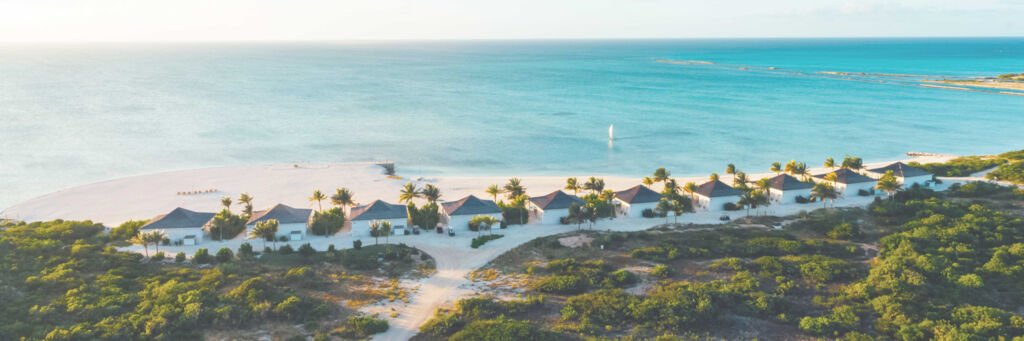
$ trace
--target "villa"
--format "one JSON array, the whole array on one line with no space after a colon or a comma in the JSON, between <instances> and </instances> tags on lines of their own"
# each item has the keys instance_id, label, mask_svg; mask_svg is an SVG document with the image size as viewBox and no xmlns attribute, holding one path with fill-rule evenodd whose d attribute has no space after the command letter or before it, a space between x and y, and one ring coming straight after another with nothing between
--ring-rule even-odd
<instances>
[{"instance_id":1,"label":"villa","mask_svg":"<svg viewBox=\"0 0 1024 341\"><path fill-rule=\"evenodd\" d=\"M204 228L215 215L215 213L197 212L179 207L166 214L157 216L148 223L140 228L140 232L148 232L158 230L163 231L172 244L182 243L184 245L195 245L202 242L205 232Z\"/></svg>"},{"instance_id":2,"label":"villa","mask_svg":"<svg viewBox=\"0 0 1024 341\"><path fill-rule=\"evenodd\" d=\"M617 207L617 215L631 217L642 217L643 211L649 209L653 211L657 204L664 196L642 185L638 185L629 189L615 193L615 197L614 201Z\"/></svg>"},{"instance_id":3,"label":"villa","mask_svg":"<svg viewBox=\"0 0 1024 341\"><path fill-rule=\"evenodd\" d=\"M537 221L543 224L561 224L561 218L569 216L569 207L574 203L581 206L585 205L585 201L576 196L569 195L560 190L538 197L531 197L528 202L528 208L536 214Z\"/></svg>"},{"instance_id":4,"label":"villa","mask_svg":"<svg viewBox=\"0 0 1024 341\"><path fill-rule=\"evenodd\" d=\"M728 203L736 203L740 200L741 191L727 185L719 180L712 180L699 185L696 191L694 191L696 201L694 206L702 208L709 211L725 211L724 205Z\"/></svg>"},{"instance_id":5,"label":"villa","mask_svg":"<svg viewBox=\"0 0 1024 341\"><path fill-rule=\"evenodd\" d=\"M254 212L252 216L246 224L247 232L251 231L257 223L269 220L277 220L279 224L278 228L277 237L279 239L285 238L289 241L295 241L303 239L309 226L313 211L310 209L298 209L282 204L278 204L267 210Z\"/></svg>"},{"instance_id":6,"label":"villa","mask_svg":"<svg viewBox=\"0 0 1024 341\"><path fill-rule=\"evenodd\" d=\"M392 229L391 233L394 234L396 230L402 230L406 227L408 214L405 206L396 204L390 204L381 200L377 200L367 205L358 206L351 209L351 233L354 235L371 235L370 224L374 221L386 221L390 222Z\"/></svg>"},{"instance_id":7,"label":"villa","mask_svg":"<svg viewBox=\"0 0 1024 341\"><path fill-rule=\"evenodd\" d=\"M483 200L471 195L469 195L457 201L442 203L443 210L442 211L447 221L448 228L468 228L470 219L478 215L489 216L502 221L502 210L491 200Z\"/></svg>"},{"instance_id":8,"label":"villa","mask_svg":"<svg viewBox=\"0 0 1024 341\"><path fill-rule=\"evenodd\" d=\"M933 178L932 174L920 169L908 165L901 162L896 162L884 167L869 169L870 175L876 179L882 176L888 171L893 171L893 173L901 184L905 187L909 187L914 184L918 184L922 186L928 186Z\"/></svg>"},{"instance_id":9,"label":"villa","mask_svg":"<svg viewBox=\"0 0 1024 341\"><path fill-rule=\"evenodd\" d=\"M816 175L813 177L820 179L820 181L829 181L824 178L829 174L836 174L836 180L831 182L840 195L844 196L848 193L852 193L852 195L859 195L862 191L869 193L874 194L874 188L877 184L877 180L871 178L858 173L846 168L841 168L829 173Z\"/></svg>"},{"instance_id":10,"label":"villa","mask_svg":"<svg viewBox=\"0 0 1024 341\"><path fill-rule=\"evenodd\" d=\"M809 199L812 195L811 192L815 184L809 182L801 181L787 174L780 174L770 179L769 193L773 202L784 204L791 203L795 203L798 196Z\"/></svg>"}]
</instances>

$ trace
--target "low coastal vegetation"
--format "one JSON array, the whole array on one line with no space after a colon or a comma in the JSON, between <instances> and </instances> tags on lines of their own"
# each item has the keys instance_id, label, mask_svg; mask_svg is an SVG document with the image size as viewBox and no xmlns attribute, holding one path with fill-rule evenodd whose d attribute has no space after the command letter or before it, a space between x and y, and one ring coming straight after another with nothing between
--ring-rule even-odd
<instances>
[{"instance_id":1,"label":"low coastal vegetation","mask_svg":"<svg viewBox=\"0 0 1024 341\"><path fill-rule=\"evenodd\" d=\"M189 257L184 253L168 256L158 250L149 258L135 252L120 252L113 246L138 227L139 222L128 222L106 234L104 226L88 221L57 221L0 224L0 262L5 270L0 273L0 298L4 302L0 316L0 339L11 340L23 339L32 340L147 339L258 338L266 334L275 339L306 338L362 338L387 329L387 322L374 317L361 315L353 308L389 297L380 289L379 276L394 278L432 273L433 259L415 249L399 245L385 245L318 252L306 243L295 250L289 245L259 254L247 242L235 252L225 247L214 253L202 248Z\"/></svg>"},{"instance_id":2,"label":"low coastal vegetation","mask_svg":"<svg viewBox=\"0 0 1024 341\"><path fill-rule=\"evenodd\" d=\"M992 168L1000 167L986 175L988 179L1008 181L1024 185L1024 150L1017 150L996 155L976 156L966 156L957 158L941 163L932 163L922 164L915 162L907 163L911 166L918 167L936 176L953 177L966 177Z\"/></svg>"},{"instance_id":3,"label":"low coastal vegetation","mask_svg":"<svg viewBox=\"0 0 1024 341\"><path fill-rule=\"evenodd\" d=\"M453 308L440 310L421 330L420 339L577 339L581 340L698 339L776 339L837 338L850 340L1007 339L1024 335L1024 318L1019 314L1024 298L1024 223L1020 204L1024 191L989 183L977 182L952 186L946 194L919 187L895 190L864 208L830 208L801 213L792 217L754 217L719 226L666 224L640 233L582 231L536 239L504 254L479 271L487 272L493 293L458 301ZM570 239L588 241L582 244L565 242ZM782 231L768 227L783 223Z\"/></svg>"}]
</instances>

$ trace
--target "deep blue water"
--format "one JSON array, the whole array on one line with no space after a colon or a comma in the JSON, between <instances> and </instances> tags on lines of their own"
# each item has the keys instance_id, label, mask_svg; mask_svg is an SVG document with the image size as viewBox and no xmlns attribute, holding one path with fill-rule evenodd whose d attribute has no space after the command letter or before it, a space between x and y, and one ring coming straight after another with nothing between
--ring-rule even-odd
<instances>
[{"instance_id":1,"label":"deep blue water","mask_svg":"<svg viewBox=\"0 0 1024 341\"><path fill-rule=\"evenodd\" d=\"M1024 148L1024 97L850 81L790 74L836 71L964 76L985 76L1024 71L1024 38L978 39L792 39L314 43L71 45L0 45L0 207L69 186L130 175L186 168L293 162L395 160L401 172L452 175L530 175L591 173L641 176L662 165L679 175L719 171L729 161L750 172L766 170L771 161L801 160L817 166L826 156L859 155L870 161L899 158L909 151L975 154ZM717 65L679 65L655 62L659 59L712 61ZM607 125L615 124L618 140L609 148ZM737 70L733 65L777 68Z\"/></svg>"}]
</instances>

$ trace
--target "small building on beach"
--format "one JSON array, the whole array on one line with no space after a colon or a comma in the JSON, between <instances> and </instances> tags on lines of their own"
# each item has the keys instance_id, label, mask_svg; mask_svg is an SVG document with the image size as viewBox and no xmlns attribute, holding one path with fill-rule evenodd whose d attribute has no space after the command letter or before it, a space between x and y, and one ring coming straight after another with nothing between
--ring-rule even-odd
<instances>
[{"instance_id":1,"label":"small building on beach","mask_svg":"<svg viewBox=\"0 0 1024 341\"><path fill-rule=\"evenodd\" d=\"M614 202L617 210L616 215L621 216L625 216L634 218L641 217L644 210L649 209L653 211L657 204L664 196L642 185L638 185L629 189L623 191L615 192L615 197Z\"/></svg>"},{"instance_id":2,"label":"small building on beach","mask_svg":"<svg viewBox=\"0 0 1024 341\"><path fill-rule=\"evenodd\" d=\"M172 244L195 245L203 241L205 234L205 227L212 219L216 213L201 212L197 212L179 207L168 213L154 217L151 221L139 229L140 232L162 231Z\"/></svg>"},{"instance_id":3,"label":"small building on beach","mask_svg":"<svg viewBox=\"0 0 1024 341\"><path fill-rule=\"evenodd\" d=\"M446 202L442 204L442 212L447 222L448 228L468 229L469 221L474 217L480 215L493 217L498 220L502 220L502 210L491 200L480 199L472 195L469 195L459 200L450 202Z\"/></svg>"},{"instance_id":4,"label":"small building on beach","mask_svg":"<svg viewBox=\"0 0 1024 341\"><path fill-rule=\"evenodd\" d=\"M560 190L538 197L531 197L527 203L527 207L531 210L536 217L536 221L542 224L561 224L561 218L569 216L569 207L574 203L580 206L586 205L584 201L577 196L569 195Z\"/></svg>"},{"instance_id":5,"label":"small building on beach","mask_svg":"<svg viewBox=\"0 0 1024 341\"><path fill-rule=\"evenodd\" d=\"M408 213L405 205L387 203L381 200L376 200L368 205L358 206L351 209L350 217L351 233L355 236L371 236L370 224L375 220L380 221L389 221L392 227L392 235L397 231L402 232L406 228Z\"/></svg>"},{"instance_id":6,"label":"small building on beach","mask_svg":"<svg viewBox=\"0 0 1024 341\"><path fill-rule=\"evenodd\" d=\"M813 176L819 181L826 181L832 184L840 196L854 196L859 195L862 191L871 195L875 194L874 188L877 184L877 180L871 178L860 174L852 170L845 168L841 168L831 172ZM830 174L835 174L835 181L830 181L825 179Z\"/></svg>"},{"instance_id":7,"label":"small building on beach","mask_svg":"<svg viewBox=\"0 0 1024 341\"><path fill-rule=\"evenodd\" d=\"M718 180L712 180L699 185L694 194L696 201L694 204L695 210L700 209L711 211L724 211L724 205L728 203L735 203L739 201L742 192Z\"/></svg>"},{"instance_id":8,"label":"small building on beach","mask_svg":"<svg viewBox=\"0 0 1024 341\"><path fill-rule=\"evenodd\" d=\"M917 184L921 186L929 186L933 179L933 174L918 168L910 166L901 162L896 162L883 167L871 169L868 170L871 177L878 179L888 171L893 171L893 173L904 188Z\"/></svg>"},{"instance_id":9,"label":"small building on beach","mask_svg":"<svg viewBox=\"0 0 1024 341\"><path fill-rule=\"evenodd\" d=\"M795 203L798 196L809 200L812 195L811 192L814 186L814 182L808 182L802 181L788 174L782 174L772 177L769 181L769 193L773 202L783 204L788 204Z\"/></svg>"},{"instance_id":10,"label":"small building on beach","mask_svg":"<svg viewBox=\"0 0 1024 341\"><path fill-rule=\"evenodd\" d=\"M257 223L269 220L277 220L279 224L278 228L277 237L279 240L283 237L290 241L295 241L304 239L310 225L313 213L313 209L298 209L282 204L278 204L269 209L255 212L246 223L247 233L251 231Z\"/></svg>"}]
</instances>

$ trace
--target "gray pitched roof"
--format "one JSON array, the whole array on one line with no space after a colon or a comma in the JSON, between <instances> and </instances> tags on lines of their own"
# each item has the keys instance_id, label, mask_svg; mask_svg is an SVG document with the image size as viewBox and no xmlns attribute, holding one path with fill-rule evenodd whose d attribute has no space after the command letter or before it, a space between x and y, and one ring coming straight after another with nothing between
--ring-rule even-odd
<instances>
[{"instance_id":1,"label":"gray pitched roof","mask_svg":"<svg viewBox=\"0 0 1024 341\"><path fill-rule=\"evenodd\" d=\"M622 201L630 204L641 203L659 202L664 196L642 185L638 185L629 189L615 193L615 197Z\"/></svg>"},{"instance_id":2,"label":"gray pitched roof","mask_svg":"<svg viewBox=\"0 0 1024 341\"><path fill-rule=\"evenodd\" d=\"M789 190L794 190L814 188L814 184L812 183L801 181L787 174L781 174L774 177L770 179L770 186L771 188L784 191Z\"/></svg>"},{"instance_id":3,"label":"gray pitched roof","mask_svg":"<svg viewBox=\"0 0 1024 341\"><path fill-rule=\"evenodd\" d=\"M880 168L869 169L869 171L876 173L883 174L890 170L893 171L895 176L907 178L908 177L914 177L928 175L932 174L923 170L908 165L901 162L897 162Z\"/></svg>"},{"instance_id":4,"label":"gray pitched roof","mask_svg":"<svg viewBox=\"0 0 1024 341\"><path fill-rule=\"evenodd\" d=\"M270 219L276 220L281 224L308 223L313 211L310 209L298 209L282 204L278 204L267 210L259 211L253 213L252 217L248 220L247 225L251 225L261 221L272 220Z\"/></svg>"},{"instance_id":5,"label":"gray pitched roof","mask_svg":"<svg viewBox=\"0 0 1024 341\"><path fill-rule=\"evenodd\" d=\"M865 176L855 172L849 169L841 168L831 173L836 173L836 183L849 184L871 182L877 181L876 180ZM813 177L824 179L828 173L816 175Z\"/></svg>"},{"instance_id":6,"label":"gray pitched roof","mask_svg":"<svg viewBox=\"0 0 1024 341\"><path fill-rule=\"evenodd\" d=\"M699 185L695 193L699 194L706 197L712 197L735 196L742 194L740 190L734 188L718 180L712 180Z\"/></svg>"},{"instance_id":7,"label":"gray pitched roof","mask_svg":"<svg viewBox=\"0 0 1024 341\"><path fill-rule=\"evenodd\" d=\"M578 197L569 195L560 190L556 191L543 196L530 198L531 202L542 210L555 209L566 209L570 207L572 203L576 203L582 206L586 203Z\"/></svg>"},{"instance_id":8,"label":"gray pitched roof","mask_svg":"<svg viewBox=\"0 0 1024 341\"><path fill-rule=\"evenodd\" d=\"M457 201L450 202L446 202L442 204L445 213L449 215L470 215L485 214L502 213L501 209L491 200L483 200L471 195L469 195Z\"/></svg>"},{"instance_id":9,"label":"gray pitched roof","mask_svg":"<svg viewBox=\"0 0 1024 341\"><path fill-rule=\"evenodd\" d=\"M155 217L147 224L139 228L144 230L157 229L190 228L200 228L207 224L215 215L215 213L197 212L179 207L166 214Z\"/></svg>"},{"instance_id":10,"label":"gray pitched roof","mask_svg":"<svg viewBox=\"0 0 1024 341\"><path fill-rule=\"evenodd\" d=\"M406 207L402 205L390 204L380 200L377 200L367 205L358 206L351 209L351 221L360 220L387 219L392 219L407 218L407 214Z\"/></svg>"}]
</instances>

